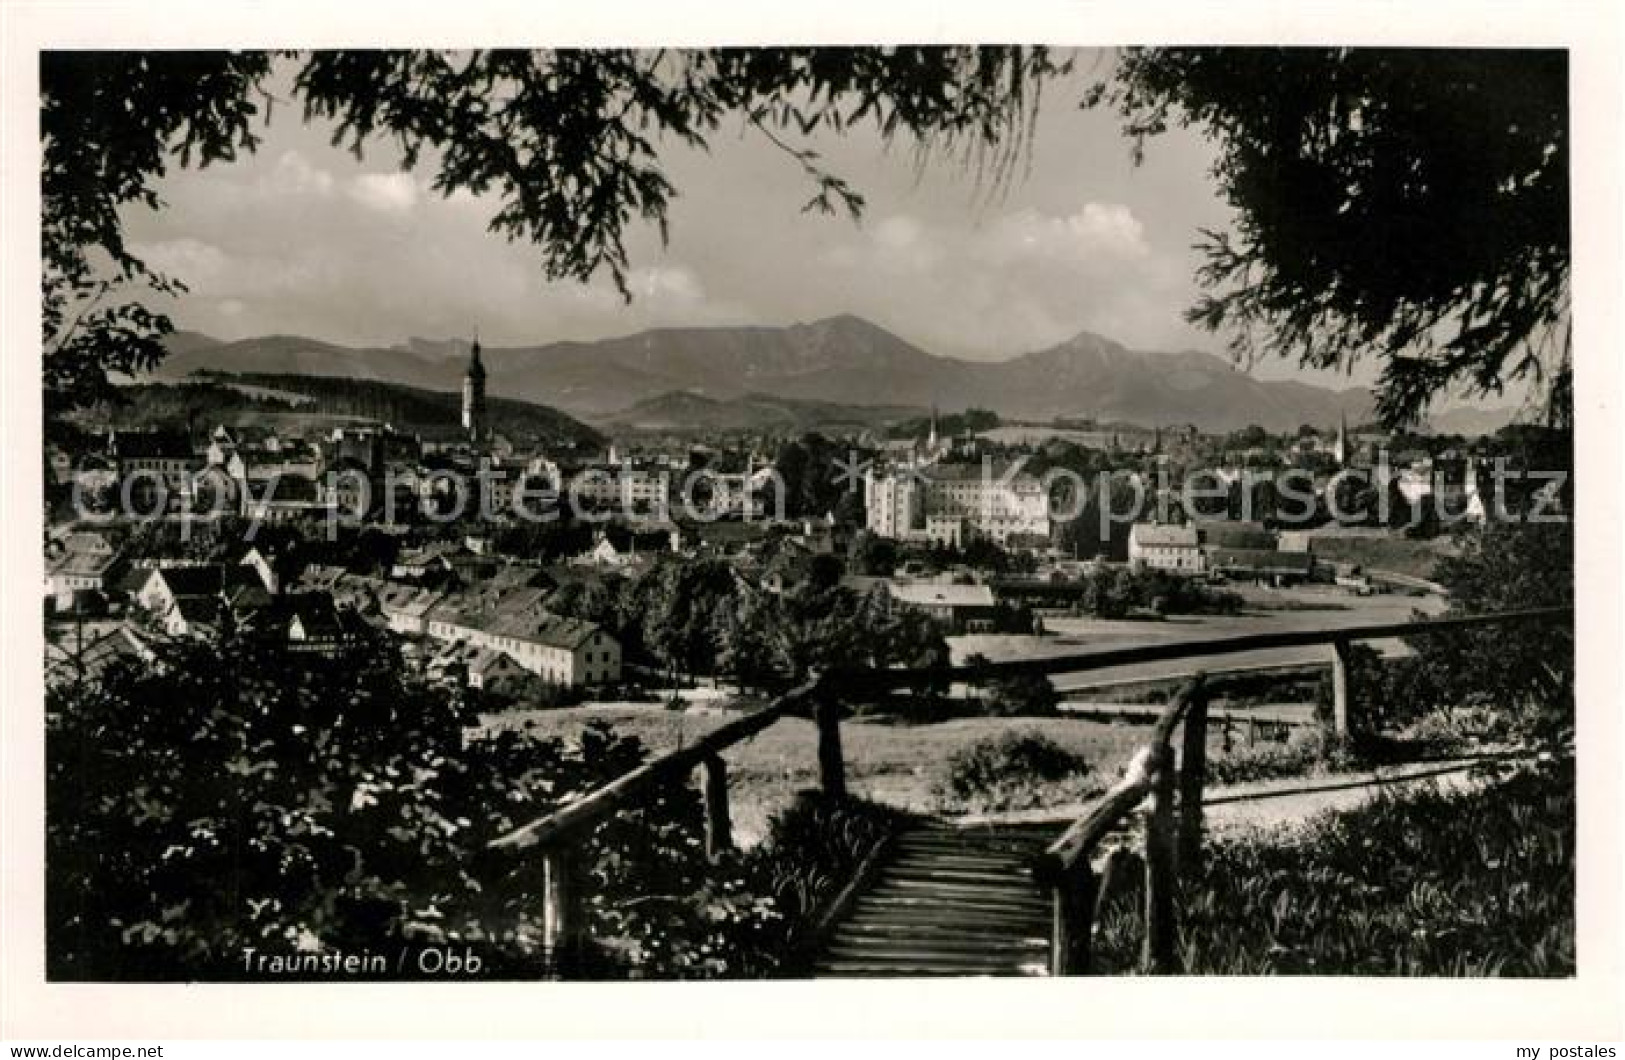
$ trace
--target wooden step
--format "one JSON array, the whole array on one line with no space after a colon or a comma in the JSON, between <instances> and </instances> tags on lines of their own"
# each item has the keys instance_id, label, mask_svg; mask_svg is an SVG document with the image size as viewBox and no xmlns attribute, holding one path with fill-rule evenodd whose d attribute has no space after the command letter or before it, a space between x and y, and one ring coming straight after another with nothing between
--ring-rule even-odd
<instances>
[{"instance_id":1,"label":"wooden step","mask_svg":"<svg viewBox=\"0 0 1625 1060\"><path fill-rule=\"evenodd\" d=\"M894 960L880 960L843 958L823 961L816 966L815 974L822 977L874 977L897 978L942 977L1008 977L1041 976L1047 974L1047 969L1038 961L1013 966L989 965L976 962L932 961L910 959Z\"/></svg>"},{"instance_id":2,"label":"wooden step","mask_svg":"<svg viewBox=\"0 0 1625 1060\"><path fill-rule=\"evenodd\" d=\"M1018 854L1041 850L1050 845L1051 841L1042 838L999 835L995 836L978 836L970 833L925 835L920 833L907 833L897 839L900 848L945 851L983 852L1001 854Z\"/></svg>"},{"instance_id":3,"label":"wooden step","mask_svg":"<svg viewBox=\"0 0 1625 1060\"><path fill-rule=\"evenodd\" d=\"M990 857L961 854L928 854L901 850L891 864L898 868L923 866L971 868L1008 873L1024 879L1030 879L1032 859L1000 857Z\"/></svg>"},{"instance_id":4,"label":"wooden step","mask_svg":"<svg viewBox=\"0 0 1625 1060\"><path fill-rule=\"evenodd\" d=\"M1017 889L1025 892L1034 889L1028 874L953 867L948 865L919 864L915 865L893 865L888 867L882 875L881 882L893 880L934 881L972 885L985 885L994 889Z\"/></svg>"},{"instance_id":5,"label":"wooden step","mask_svg":"<svg viewBox=\"0 0 1625 1060\"><path fill-rule=\"evenodd\" d=\"M915 879L883 875L874 892L898 892L937 896L944 898L959 898L1005 904L1029 904L1049 909L1049 901L1035 889L1017 884L981 884L932 879Z\"/></svg>"},{"instance_id":6,"label":"wooden step","mask_svg":"<svg viewBox=\"0 0 1625 1060\"><path fill-rule=\"evenodd\" d=\"M1041 895L1015 891L997 891L981 888L950 888L937 884L910 884L906 881L884 880L861 897L890 904L941 910L1038 912L1046 915L1052 910L1052 903Z\"/></svg>"},{"instance_id":7,"label":"wooden step","mask_svg":"<svg viewBox=\"0 0 1625 1060\"><path fill-rule=\"evenodd\" d=\"M871 885L848 907L815 964L815 974L837 976L1014 976L1047 974L1052 913L1050 895L1033 881L1031 862L1061 831L1056 826L965 828L934 825L899 835Z\"/></svg>"},{"instance_id":8,"label":"wooden step","mask_svg":"<svg viewBox=\"0 0 1625 1060\"><path fill-rule=\"evenodd\" d=\"M865 895L854 908L853 915L875 922L902 925L933 925L947 922L979 929L1029 930L1040 926L1046 929L1050 921L1050 912L1027 909L996 908L985 906L949 906L938 903L924 903L906 900L901 901L885 896L874 898Z\"/></svg>"},{"instance_id":9,"label":"wooden step","mask_svg":"<svg viewBox=\"0 0 1625 1060\"><path fill-rule=\"evenodd\" d=\"M1047 953L1047 941L1041 937L1015 936L1004 938L935 936L909 932L903 937L848 932L843 929L831 941L827 952L832 955L862 951L866 953L901 952L912 954L965 954L1004 959L1037 955L1041 957Z\"/></svg>"}]
</instances>

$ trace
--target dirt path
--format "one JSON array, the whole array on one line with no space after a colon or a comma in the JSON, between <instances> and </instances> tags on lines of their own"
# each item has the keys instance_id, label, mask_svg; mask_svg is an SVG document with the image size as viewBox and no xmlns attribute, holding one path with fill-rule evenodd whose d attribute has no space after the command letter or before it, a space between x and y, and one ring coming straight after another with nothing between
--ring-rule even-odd
<instances>
[{"instance_id":1,"label":"dirt path","mask_svg":"<svg viewBox=\"0 0 1625 1060\"><path fill-rule=\"evenodd\" d=\"M1481 755L1393 765L1360 772L1282 779L1208 789L1203 801L1208 829L1214 832L1286 826L1302 823L1325 811L1353 809L1374 799L1382 792L1431 783L1447 790L1462 790L1484 782L1484 775L1474 769L1492 762L1511 763L1521 759L1514 755ZM971 816L957 819L964 824L1002 824L1074 821L1090 808L1086 802L1027 811Z\"/></svg>"},{"instance_id":2,"label":"dirt path","mask_svg":"<svg viewBox=\"0 0 1625 1060\"><path fill-rule=\"evenodd\" d=\"M1463 790L1487 782L1485 774L1476 768L1492 761L1507 762L1512 759L1475 757L1396 765L1363 772L1304 778L1294 778L1211 789L1203 799L1208 829L1218 831L1263 827L1267 828L1300 823L1329 810L1348 810L1370 802L1384 792L1431 783L1444 790Z\"/></svg>"}]
</instances>

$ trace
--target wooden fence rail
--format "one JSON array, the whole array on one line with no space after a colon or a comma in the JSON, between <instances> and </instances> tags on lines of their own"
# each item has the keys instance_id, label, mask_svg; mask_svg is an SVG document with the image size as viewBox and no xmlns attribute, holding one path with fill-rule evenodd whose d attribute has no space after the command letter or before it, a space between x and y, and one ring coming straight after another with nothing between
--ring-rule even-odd
<instances>
[{"instance_id":1,"label":"wooden fence rail","mask_svg":"<svg viewBox=\"0 0 1625 1060\"><path fill-rule=\"evenodd\" d=\"M1035 880L1051 889L1054 917L1051 973L1059 976L1089 973L1093 931L1101 909L1095 898L1108 898L1115 888L1103 883L1093 861L1104 838L1119 829L1149 797L1144 836L1145 916L1141 969L1152 974L1175 974L1180 970L1177 949L1177 879L1197 867L1202 854L1208 703L1207 674L1198 671L1159 718L1152 734L1131 762L1120 782L1102 796L1032 865ZM1252 650L1259 642L1309 644L1329 643L1333 648L1334 727L1339 734L1348 734L1353 706L1348 671L1352 644L1359 640L1453 632L1499 624L1539 621L1571 623L1573 611L1555 608L1414 622L1402 626L1380 625L1185 643L1191 654L1215 654L1213 646L1245 642L1247 647L1222 650ZM1182 725L1181 750L1176 760L1172 746L1173 732ZM1122 655L1128 649L1094 656ZM1108 858L1108 868L1121 863Z\"/></svg>"},{"instance_id":2,"label":"wooden fence rail","mask_svg":"<svg viewBox=\"0 0 1625 1060\"><path fill-rule=\"evenodd\" d=\"M1550 608L1410 622L1245 635L939 669L835 670L812 676L763 708L722 725L690 745L655 758L581 798L492 840L491 847L539 854L544 944L552 971L565 975L583 940L581 897L574 886L573 849L597 826L617 812L700 771L708 854L714 861L732 846L727 767L721 753L791 715L811 717L817 728L820 787L825 798L842 799L847 792L840 726L843 699L878 696L928 681L980 681L1017 674L1052 675L1169 659L1194 658L1287 646L1332 644L1337 727L1346 733L1352 711L1347 674L1349 644L1362 640L1468 630L1495 624L1572 621L1571 609ZM1143 963L1150 972L1176 971L1176 880L1181 865L1188 871L1201 855L1208 701L1207 674L1199 671L1163 714L1124 777L1060 837L1032 867L1036 878L1051 890L1054 915L1051 970L1056 974L1082 974L1088 971L1097 900L1110 892L1092 864L1102 840L1149 798L1152 806L1145 825L1147 926ZM1184 725L1179 756L1173 751L1172 736ZM1105 872L1121 871L1122 860L1109 858Z\"/></svg>"}]
</instances>

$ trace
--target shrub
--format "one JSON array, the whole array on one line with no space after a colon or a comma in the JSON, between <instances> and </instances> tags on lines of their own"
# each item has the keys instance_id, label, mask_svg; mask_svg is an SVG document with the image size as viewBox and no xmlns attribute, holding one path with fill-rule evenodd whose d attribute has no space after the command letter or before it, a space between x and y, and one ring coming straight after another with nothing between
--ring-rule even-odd
<instances>
[{"instance_id":1,"label":"shrub","mask_svg":"<svg viewBox=\"0 0 1625 1060\"><path fill-rule=\"evenodd\" d=\"M745 856L742 872L752 892L771 899L776 918L773 930L746 940L753 949L750 966L761 974L801 974L816 922L879 844L900 830L909 818L903 812L861 799L828 800L815 792L806 792L771 820L765 840Z\"/></svg>"},{"instance_id":2,"label":"shrub","mask_svg":"<svg viewBox=\"0 0 1625 1060\"><path fill-rule=\"evenodd\" d=\"M1090 769L1089 763L1041 733L1013 731L986 738L951 753L933 784L933 795L941 808L950 811L984 812L1033 806L1055 799L1057 784L1069 790L1063 793L1082 796Z\"/></svg>"},{"instance_id":3,"label":"shrub","mask_svg":"<svg viewBox=\"0 0 1625 1060\"><path fill-rule=\"evenodd\" d=\"M1439 670L1419 655L1387 660L1368 645L1355 643L1350 646L1347 673L1351 706L1350 729L1356 738L1367 739L1380 733L1400 730L1450 704L1451 695L1440 679ZM1328 670L1322 677L1316 691L1316 717L1325 725L1331 724L1333 709L1332 677Z\"/></svg>"},{"instance_id":4,"label":"shrub","mask_svg":"<svg viewBox=\"0 0 1625 1060\"><path fill-rule=\"evenodd\" d=\"M1272 779L1308 776L1345 770L1357 765L1350 743L1323 729L1298 729L1286 744L1251 746L1211 757L1207 764L1207 782L1216 785L1243 784Z\"/></svg>"},{"instance_id":5,"label":"shrub","mask_svg":"<svg viewBox=\"0 0 1625 1060\"><path fill-rule=\"evenodd\" d=\"M472 946L487 975L514 978L541 974L535 857L490 850L487 841L633 769L645 758L641 744L594 725L572 743L508 732L464 743L464 729L475 719L464 693L440 691L404 667L386 640L369 641L321 663L229 637L213 643L176 643L153 666L111 668L99 681L49 689L47 705L46 925L48 974L53 980L144 981L255 979L243 951L286 956L313 948L352 953L431 944ZM579 863L591 936L610 942L614 958L602 974L709 974L718 914L760 924L765 911L719 885L698 844L701 815L696 793L678 789L616 816L585 839Z\"/></svg>"},{"instance_id":6,"label":"shrub","mask_svg":"<svg viewBox=\"0 0 1625 1060\"><path fill-rule=\"evenodd\" d=\"M1021 716L1053 716L1057 711L1059 696L1049 679L1039 674L1020 674L988 681L986 685L983 700L986 712L991 715L1004 717Z\"/></svg>"}]
</instances>

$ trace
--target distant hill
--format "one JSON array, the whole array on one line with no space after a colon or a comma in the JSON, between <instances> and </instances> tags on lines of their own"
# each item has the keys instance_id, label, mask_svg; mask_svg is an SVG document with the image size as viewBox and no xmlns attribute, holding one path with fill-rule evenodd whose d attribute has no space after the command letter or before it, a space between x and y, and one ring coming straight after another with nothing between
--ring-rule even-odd
<instances>
[{"instance_id":1,"label":"distant hill","mask_svg":"<svg viewBox=\"0 0 1625 1060\"><path fill-rule=\"evenodd\" d=\"M122 391L127 406L113 411L109 418L123 426L177 425L193 418L205 425L218 421L235 427L250 423L287 429L289 424L305 427L330 422L386 422L404 430L451 430L460 423L461 393L429 390L376 380L274 373L228 373L205 371L175 382L129 386ZM600 446L605 439L596 430L555 409L518 400L498 398L487 401L491 428L513 440L589 446Z\"/></svg>"},{"instance_id":2,"label":"distant hill","mask_svg":"<svg viewBox=\"0 0 1625 1060\"><path fill-rule=\"evenodd\" d=\"M663 394L640 402L624 410L593 418L592 422L605 430L679 434L718 432L793 435L814 431L841 433L882 429L897 421L919 416L926 410L908 406L861 406L782 398L758 393L722 400L684 391Z\"/></svg>"},{"instance_id":3,"label":"distant hill","mask_svg":"<svg viewBox=\"0 0 1625 1060\"><path fill-rule=\"evenodd\" d=\"M1363 388L1336 390L1295 382L1258 379L1207 353L1138 351L1086 332L1058 345L994 362L974 362L936 356L863 319L847 315L781 327L660 328L602 341L485 349L490 394L541 402L590 419L635 411L639 404L675 394L725 403L768 395L776 402L820 402L838 406L981 407L1013 419L1089 418L1146 424L1191 423L1209 431L1229 431L1255 423L1274 431L1365 420L1372 412L1371 394ZM174 377L202 367L249 373L316 375L392 381L435 391L458 387L467 357L465 343L416 340L391 348L351 348L287 335L214 344L192 335L176 345L162 371ZM666 411L688 418L674 403ZM756 414L734 410L743 421Z\"/></svg>"},{"instance_id":4,"label":"distant hill","mask_svg":"<svg viewBox=\"0 0 1625 1060\"><path fill-rule=\"evenodd\" d=\"M1428 427L1435 434L1459 435L1467 438L1492 434L1519 419L1522 410L1510 407L1485 409L1465 407L1459 407L1431 413L1427 416Z\"/></svg>"}]
</instances>

